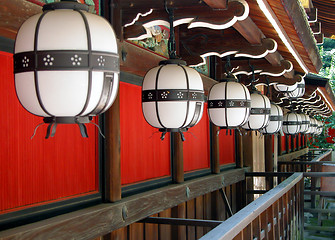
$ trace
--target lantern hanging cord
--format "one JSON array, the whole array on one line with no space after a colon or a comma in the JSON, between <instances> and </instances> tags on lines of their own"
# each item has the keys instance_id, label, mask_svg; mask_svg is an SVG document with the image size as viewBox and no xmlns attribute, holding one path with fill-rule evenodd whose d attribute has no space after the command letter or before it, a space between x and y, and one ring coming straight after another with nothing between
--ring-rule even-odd
<instances>
[{"instance_id":1,"label":"lantern hanging cord","mask_svg":"<svg viewBox=\"0 0 335 240\"><path fill-rule=\"evenodd\" d=\"M250 60L248 60L248 63L250 67L252 72L251 85L251 89L256 91L257 90L255 86L254 87L255 77L254 65L252 65L250 64Z\"/></svg>"},{"instance_id":2,"label":"lantern hanging cord","mask_svg":"<svg viewBox=\"0 0 335 240\"><path fill-rule=\"evenodd\" d=\"M266 81L267 87L266 96L269 97L270 93L270 89L269 78L270 77L266 76Z\"/></svg>"},{"instance_id":3,"label":"lantern hanging cord","mask_svg":"<svg viewBox=\"0 0 335 240\"><path fill-rule=\"evenodd\" d=\"M231 65L230 56L227 56L227 60L225 66L225 71L227 74L228 76L231 72L231 68L232 70Z\"/></svg>"},{"instance_id":4,"label":"lantern hanging cord","mask_svg":"<svg viewBox=\"0 0 335 240\"><path fill-rule=\"evenodd\" d=\"M176 49L176 45L174 29L173 22L174 24L174 12L173 8L168 8L167 5L166 0L164 0L164 5L165 9L168 14L169 19L170 31L170 36L168 42L168 46L169 58L172 59L177 59Z\"/></svg>"}]
</instances>

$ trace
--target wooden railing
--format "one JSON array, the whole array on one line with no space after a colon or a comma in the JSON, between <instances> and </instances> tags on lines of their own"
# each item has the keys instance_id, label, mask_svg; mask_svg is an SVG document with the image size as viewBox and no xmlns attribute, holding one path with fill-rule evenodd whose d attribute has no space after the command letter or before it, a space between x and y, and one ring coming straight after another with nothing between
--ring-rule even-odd
<instances>
[{"instance_id":1,"label":"wooden railing","mask_svg":"<svg viewBox=\"0 0 335 240\"><path fill-rule=\"evenodd\" d=\"M252 239L256 240L267 239L301 239L303 231L303 194L304 188L303 173L294 173L276 187L264 194L241 210L208 233L201 238L201 240L206 240L219 239L223 240L240 239Z\"/></svg>"}]
</instances>

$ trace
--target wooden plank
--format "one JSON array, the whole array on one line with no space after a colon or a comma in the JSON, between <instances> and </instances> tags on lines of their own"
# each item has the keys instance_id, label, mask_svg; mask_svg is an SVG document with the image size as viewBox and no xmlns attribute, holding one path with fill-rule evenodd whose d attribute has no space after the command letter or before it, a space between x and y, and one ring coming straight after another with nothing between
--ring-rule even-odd
<instances>
[{"instance_id":1,"label":"wooden plank","mask_svg":"<svg viewBox=\"0 0 335 240\"><path fill-rule=\"evenodd\" d=\"M189 219L194 219L195 217L195 199L192 199L186 202L187 207L186 216ZM187 226L187 240L195 240L196 238L196 234L195 227L193 226Z\"/></svg>"},{"instance_id":2,"label":"wooden plank","mask_svg":"<svg viewBox=\"0 0 335 240\"><path fill-rule=\"evenodd\" d=\"M156 224L152 224L146 223L145 225L144 223L145 231L145 235L144 233L145 238L143 239L148 240L157 240L158 238L158 227L160 227ZM158 215L159 214L156 214L152 215L152 217L157 217ZM134 240L137 239L136 237Z\"/></svg>"},{"instance_id":3,"label":"wooden plank","mask_svg":"<svg viewBox=\"0 0 335 240\"><path fill-rule=\"evenodd\" d=\"M211 198L212 194L210 193L208 193L204 195L204 219L208 220L213 219L215 219L212 216L212 209L211 211L212 203ZM211 229L207 227L204 228L204 233L206 233L210 231Z\"/></svg>"},{"instance_id":4,"label":"wooden plank","mask_svg":"<svg viewBox=\"0 0 335 240\"><path fill-rule=\"evenodd\" d=\"M172 236L171 235L171 226L169 225L162 224L160 225L159 226L159 239L162 240L170 240ZM159 213L159 217L171 217L171 209L168 209Z\"/></svg>"},{"instance_id":5,"label":"wooden plank","mask_svg":"<svg viewBox=\"0 0 335 240\"><path fill-rule=\"evenodd\" d=\"M145 227L143 223L134 223L128 226L129 236L128 235L129 240L143 240L145 239L144 232L144 227Z\"/></svg>"},{"instance_id":6,"label":"wooden plank","mask_svg":"<svg viewBox=\"0 0 335 240\"><path fill-rule=\"evenodd\" d=\"M187 239L186 238L186 226L177 226L173 225L172 227L171 225L172 233L172 239L181 240ZM186 218L186 202L183 202L177 206L173 208L172 207L171 216L174 218Z\"/></svg>"},{"instance_id":7,"label":"wooden plank","mask_svg":"<svg viewBox=\"0 0 335 240\"><path fill-rule=\"evenodd\" d=\"M128 225L146 217L177 205L188 200L214 191L224 186L238 182L244 179L244 169L236 169L191 180L181 184L176 184L124 198L119 202L101 204L59 216L27 225L0 232L0 238L4 239L22 239L26 240L39 238L42 239L56 238L83 239L90 239L104 235L114 230ZM127 213L125 219L122 216L122 209ZM190 188L189 197L186 194L186 187ZM224 177L224 181L222 185L222 177Z\"/></svg>"},{"instance_id":8,"label":"wooden plank","mask_svg":"<svg viewBox=\"0 0 335 240\"><path fill-rule=\"evenodd\" d=\"M247 206L243 209L238 212L214 229L201 238L202 240L217 239L232 239L247 226L250 222L255 220L259 215L275 202L279 199L292 188L303 179L303 173L295 173L290 177L276 187L261 196L253 202L253 204Z\"/></svg>"},{"instance_id":9,"label":"wooden plank","mask_svg":"<svg viewBox=\"0 0 335 240\"><path fill-rule=\"evenodd\" d=\"M125 228L121 228L114 231L106 235L104 235L102 239L105 240L121 240L128 239L127 234L127 227L123 227Z\"/></svg>"},{"instance_id":10,"label":"wooden plank","mask_svg":"<svg viewBox=\"0 0 335 240\"><path fill-rule=\"evenodd\" d=\"M204 205L203 196L200 196L195 199L196 205L196 219L204 219ZM196 227L196 238L198 239L203 236L203 227Z\"/></svg>"}]
</instances>

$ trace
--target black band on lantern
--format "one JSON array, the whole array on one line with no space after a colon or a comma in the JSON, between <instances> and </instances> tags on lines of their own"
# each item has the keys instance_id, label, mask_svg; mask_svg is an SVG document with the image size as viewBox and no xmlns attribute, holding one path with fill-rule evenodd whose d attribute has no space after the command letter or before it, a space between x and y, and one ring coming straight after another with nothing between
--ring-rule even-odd
<instances>
[{"instance_id":1,"label":"black band on lantern","mask_svg":"<svg viewBox=\"0 0 335 240\"><path fill-rule=\"evenodd\" d=\"M299 126L303 123L302 122L296 121L285 121L284 120L283 125L289 125L290 126L295 125Z\"/></svg>"},{"instance_id":2,"label":"black band on lantern","mask_svg":"<svg viewBox=\"0 0 335 240\"><path fill-rule=\"evenodd\" d=\"M156 89L158 90L152 89L154 90L146 90L142 91L142 102L166 101L188 101L186 100L193 101L204 101L204 92L202 91L197 90L177 89Z\"/></svg>"},{"instance_id":3,"label":"black band on lantern","mask_svg":"<svg viewBox=\"0 0 335 240\"><path fill-rule=\"evenodd\" d=\"M87 11L88 13L89 8L88 6L77 2L78 1L72 0L64 0L60 2L57 2L46 4L43 6L43 11L47 11L59 9L67 9L80 10Z\"/></svg>"},{"instance_id":4,"label":"black band on lantern","mask_svg":"<svg viewBox=\"0 0 335 240\"><path fill-rule=\"evenodd\" d=\"M269 120L272 121L282 121L283 120L283 116L270 116Z\"/></svg>"},{"instance_id":5,"label":"black band on lantern","mask_svg":"<svg viewBox=\"0 0 335 240\"><path fill-rule=\"evenodd\" d=\"M271 109L265 108L251 108L250 113L252 115L265 115L270 114Z\"/></svg>"},{"instance_id":6,"label":"black band on lantern","mask_svg":"<svg viewBox=\"0 0 335 240\"><path fill-rule=\"evenodd\" d=\"M208 108L245 108L250 107L251 103L250 100L240 99L236 99L234 100L209 100L208 103Z\"/></svg>"},{"instance_id":7,"label":"black band on lantern","mask_svg":"<svg viewBox=\"0 0 335 240\"><path fill-rule=\"evenodd\" d=\"M14 55L14 65L15 73L27 72L36 70L37 71L56 71L60 70L67 71L89 70L96 71L104 71L119 72L119 58L117 54L107 52L91 51L91 55L88 50L65 51L67 50L53 50L51 51L36 51L24 52L18 53Z\"/></svg>"}]
</instances>

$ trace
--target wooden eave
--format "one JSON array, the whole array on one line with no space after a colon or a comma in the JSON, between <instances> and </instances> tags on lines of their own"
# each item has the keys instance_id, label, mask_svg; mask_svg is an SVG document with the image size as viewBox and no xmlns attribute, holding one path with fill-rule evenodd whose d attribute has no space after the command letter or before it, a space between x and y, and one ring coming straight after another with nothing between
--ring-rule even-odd
<instances>
[{"instance_id":1,"label":"wooden eave","mask_svg":"<svg viewBox=\"0 0 335 240\"><path fill-rule=\"evenodd\" d=\"M322 33L326 36L324 37L329 37L329 38L335 35L335 3L334 1L324 0L313 0L313 3L314 7L318 9L318 19L321 23Z\"/></svg>"},{"instance_id":2,"label":"wooden eave","mask_svg":"<svg viewBox=\"0 0 335 240\"><path fill-rule=\"evenodd\" d=\"M293 8L292 6L297 6L296 0L292 1L286 1L268 0L268 3L285 31L287 35L310 72L317 73L322 66L321 59L317 49L313 34L307 22L306 14L300 9ZM292 62L296 71L300 72L304 72L296 60L284 44L273 27L259 7L255 0L250 0L248 1L250 8L250 16L266 37L274 39L278 44L278 51L283 57L283 58Z\"/></svg>"}]
</instances>

